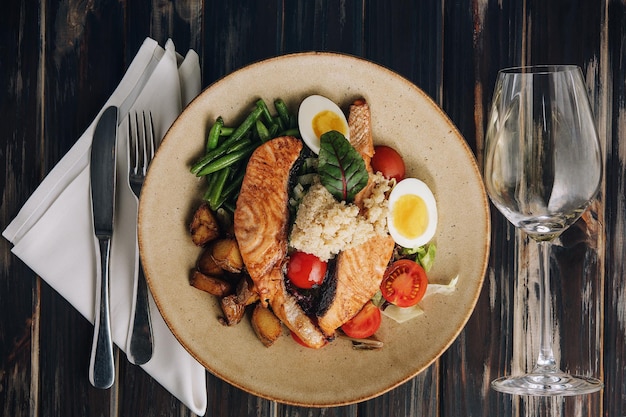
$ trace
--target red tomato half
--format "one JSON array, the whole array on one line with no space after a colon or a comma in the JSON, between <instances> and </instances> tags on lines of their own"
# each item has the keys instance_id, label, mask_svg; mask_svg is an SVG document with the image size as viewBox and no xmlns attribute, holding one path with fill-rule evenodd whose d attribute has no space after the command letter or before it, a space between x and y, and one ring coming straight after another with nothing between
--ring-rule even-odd
<instances>
[{"instance_id":1,"label":"red tomato half","mask_svg":"<svg viewBox=\"0 0 626 417\"><path fill-rule=\"evenodd\" d=\"M303 289L309 289L323 282L327 268L327 262L321 260L314 255L303 252L294 252L290 257L287 267L287 276L296 287Z\"/></svg>"},{"instance_id":2,"label":"red tomato half","mask_svg":"<svg viewBox=\"0 0 626 417\"><path fill-rule=\"evenodd\" d=\"M376 307L370 300L353 318L341 326L342 331L348 336L359 339L370 337L379 329L382 319L381 313L378 307Z\"/></svg>"},{"instance_id":3,"label":"red tomato half","mask_svg":"<svg viewBox=\"0 0 626 417\"><path fill-rule=\"evenodd\" d=\"M399 181L405 178L405 165L403 159L399 153L391 147L382 145L379 145L374 148L375 152L371 160L371 165L374 172L381 172L388 179L394 178Z\"/></svg>"},{"instance_id":4,"label":"red tomato half","mask_svg":"<svg viewBox=\"0 0 626 417\"><path fill-rule=\"evenodd\" d=\"M395 262L386 270L380 287L383 297L389 302L399 307L409 307L418 303L423 297L428 284L428 280L424 269L414 261L406 259L402 259Z\"/></svg>"}]
</instances>

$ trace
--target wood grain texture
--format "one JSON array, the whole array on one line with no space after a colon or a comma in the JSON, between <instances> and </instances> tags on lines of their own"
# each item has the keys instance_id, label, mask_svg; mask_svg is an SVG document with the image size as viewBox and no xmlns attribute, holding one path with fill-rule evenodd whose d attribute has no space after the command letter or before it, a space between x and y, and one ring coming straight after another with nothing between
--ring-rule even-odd
<instances>
[{"instance_id":1,"label":"wood grain texture","mask_svg":"<svg viewBox=\"0 0 626 417\"><path fill-rule=\"evenodd\" d=\"M2 39L0 50L0 73L3 93L0 99L0 112L3 126L0 153L0 224L7 224L40 181L42 173L39 161L43 153L40 146L41 124L40 99L40 74L41 58L37 7L28 7L23 3L16 2L3 6L3 12L0 16L0 32ZM0 413L4 416L27 416L36 414L38 410L37 396L39 387L37 378L39 370L37 357L39 321L39 281L32 271L10 253L10 245L5 239L0 239L0 364ZM28 125L23 122L30 119Z\"/></svg>"},{"instance_id":2,"label":"wood grain texture","mask_svg":"<svg viewBox=\"0 0 626 417\"><path fill-rule=\"evenodd\" d=\"M603 411L604 416L626 416L626 295L625 291L626 261L626 169L626 67L626 3L619 1L609 1L607 6L606 35L606 88L608 92L607 115L599 130L606 132L606 178L605 191L606 251L604 255L606 267L605 289L604 330L603 338L604 376L605 385Z\"/></svg>"},{"instance_id":3,"label":"wood grain texture","mask_svg":"<svg viewBox=\"0 0 626 417\"><path fill-rule=\"evenodd\" d=\"M329 416L342 417L415 416L621 416L626 414L626 241L626 3L622 0L491 0L423 1L397 0L232 1L158 0L135 2L124 0L9 1L0 15L0 79L5 93L0 99L0 120L2 124L0 195L0 225L4 228L44 177L76 141L115 88L146 36L163 44L171 38L180 52L192 47L200 55L203 87L247 64L278 55L309 50L336 51L364 57L400 73L432 96L457 126L481 164L485 125L497 71L504 66L544 63L571 63L583 67L605 155L605 179L601 192L588 213L556 242L551 258L558 358L565 369L605 379L605 391L584 397L544 399L506 396L489 389L492 378L532 366L538 348L536 309L537 263L536 248L493 208L491 260L477 307L459 338L439 360L419 376L378 398L350 406L318 409L288 406L257 398L209 375L207 385L209 404L206 416ZM194 414L118 351L117 384L109 391L95 390L86 379L93 326L10 252L10 243L0 238L0 410L3 416L190 416Z\"/></svg>"}]
</instances>

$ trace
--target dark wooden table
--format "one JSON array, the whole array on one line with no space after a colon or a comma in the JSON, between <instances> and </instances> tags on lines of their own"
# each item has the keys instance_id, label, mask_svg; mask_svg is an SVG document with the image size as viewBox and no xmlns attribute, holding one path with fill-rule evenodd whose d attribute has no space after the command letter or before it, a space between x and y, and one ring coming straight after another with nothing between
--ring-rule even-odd
<instances>
[{"instance_id":1,"label":"dark wooden table","mask_svg":"<svg viewBox=\"0 0 626 417\"><path fill-rule=\"evenodd\" d=\"M363 403L330 409L309 409L280 405L248 394L208 375L209 416L536 416L626 416L626 242L626 2L618 0L400 0L233 1L153 0L149 2L118 0L7 0L0 14L0 123L1 129L0 226L3 230L44 177L73 145L114 89L147 35L162 44L171 37L180 52L193 48L200 55L203 87L248 63L287 53L313 50L342 52L364 57L402 74L428 93L448 113L480 160L486 119L496 74L500 67L536 63L572 63L583 67L602 143L606 173L601 192L588 213L556 242L552 258L553 290L558 296L555 312L560 363L566 370L601 377L607 386L601 393L571 398L533 398L504 396L489 389L492 378L532 365L538 345L538 322L525 319L525 307L536 310L537 263L535 248L494 210L491 259L481 296L468 325L449 350L426 371L395 390ZM193 414L139 368L129 364L121 354L117 382L111 390L92 389L87 376L92 326L60 296L10 252L11 244L0 238L0 408L3 416L185 416Z\"/></svg>"}]
</instances>

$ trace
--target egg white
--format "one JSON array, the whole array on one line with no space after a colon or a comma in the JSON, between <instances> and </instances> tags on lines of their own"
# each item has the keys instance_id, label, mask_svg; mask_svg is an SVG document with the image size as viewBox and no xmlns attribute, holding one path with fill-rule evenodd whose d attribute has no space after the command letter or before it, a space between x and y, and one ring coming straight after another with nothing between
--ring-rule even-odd
<instances>
[{"instance_id":1,"label":"egg white","mask_svg":"<svg viewBox=\"0 0 626 417\"><path fill-rule=\"evenodd\" d=\"M438 216L435 197L429 187L423 181L413 178L406 178L396 184L389 196L389 211L387 224L388 224L389 233L397 244L406 248L416 248L427 243L434 237L437 226ZM410 238L402 234L395 226L393 220L393 209L398 199L405 195L414 195L419 197L424 201L428 215L428 223L424 232L420 235L414 238Z\"/></svg>"},{"instance_id":2,"label":"egg white","mask_svg":"<svg viewBox=\"0 0 626 417\"><path fill-rule=\"evenodd\" d=\"M301 136L306 145L316 154L319 154L320 146L320 138L314 133L312 122L316 115L326 110L335 114L345 125L345 132L344 136L349 140L349 133L347 120L344 114L336 103L325 97L320 95L311 95L304 99L300 105L298 113L298 123Z\"/></svg>"}]
</instances>

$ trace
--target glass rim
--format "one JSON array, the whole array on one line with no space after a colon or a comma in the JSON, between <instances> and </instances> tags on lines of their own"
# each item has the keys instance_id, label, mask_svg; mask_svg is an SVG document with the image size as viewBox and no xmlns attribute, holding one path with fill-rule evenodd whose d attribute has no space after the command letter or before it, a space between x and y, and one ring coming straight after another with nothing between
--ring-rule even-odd
<instances>
[{"instance_id":1,"label":"glass rim","mask_svg":"<svg viewBox=\"0 0 626 417\"><path fill-rule=\"evenodd\" d=\"M572 64L544 64L540 65L516 66L501 69L498 73L505 74L542 74L557 73L577 71L582 71L580 67L576 65Z\"/></svg>"}]
</instances>

